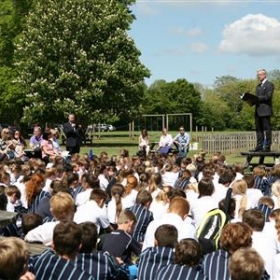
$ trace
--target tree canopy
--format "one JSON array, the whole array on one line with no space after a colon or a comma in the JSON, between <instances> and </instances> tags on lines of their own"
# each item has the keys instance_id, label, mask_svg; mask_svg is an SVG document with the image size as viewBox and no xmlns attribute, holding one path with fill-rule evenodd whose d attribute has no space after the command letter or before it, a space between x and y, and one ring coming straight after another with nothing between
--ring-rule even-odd
<instances>
[{"instance_id":1,"label":"tree canopy","mask_svg":"<svg viewBox=\"0 0 280 280\"><path fill-rule=\"evenodd\" d=\"M46 0L38 2L34 9L28 16L25 29L17 41L15 57L16 67L19 74L17 82L26 96L26 105L24 109L24 121L41 121L46 120L53 122L62 118L70 112L76 113L84 122L92 122L97 120L102 113L103 118L110 115L122 115L131 117L131 112L137 109L143 95L143 79L149 76L149 71L139 60L140 52L136 47L134 41L128 36L127 31L134 18L127 6L135 1L87 0Z\"/></svg>"}]
</instances>

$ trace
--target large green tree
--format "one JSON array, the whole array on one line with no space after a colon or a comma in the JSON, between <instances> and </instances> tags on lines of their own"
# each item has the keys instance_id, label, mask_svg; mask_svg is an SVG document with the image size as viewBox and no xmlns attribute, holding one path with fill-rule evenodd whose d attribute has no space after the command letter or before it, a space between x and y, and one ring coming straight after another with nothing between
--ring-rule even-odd
<instances>
[{"instance_id":1,"label":"large green tree","mask_svg":"<svg viewBox=\"0 0 280 280\"><path fill-rule=\"evenodd\" d=\"M146 114L161 114L192 113L195 121L200 118L201 106L202 103L199 91L195 88L193 84L189 83L186 79L179 79L173 82L167 82L164 80L158 80L151 84L147 90L142 104L143 108L143 112Z\"/></svg>"},{"instance_id":2,"label":"large green tree","mask_svg":"<svg viewBox=\"0 0 280 280\"><path fill-rule=\"evenodd\" d=\"M32 5L33 0L2 0L0 3L0 108L1 122L13 123L17 123L21 118L24 99L20 92L20 88L15 85L14 81L16 76L16 72L14 69L13 61L14 57L14 40L22 31L24 25L25 17Z\"/></svg>"},{"instance_id":3,"label":"large green tree","mask_svg":"<svg viewBox=\"0 0 280 280\"><path fill-rule=\"evenodd\" d=\"M127 116L132 119L142 99L143 93L143 79L149 76L149 72L139 59L140 53L132 39L128 36L127 32L134 18L128 7L136 1L134 0L48 0L38 2L33 11L28 17L26 28L17 42L16 51L16 64L19 75L17 81L26 97L27 104L24 110L24 120L29 122L34 121L41 121L56 122L62 120L68 112L75 112L83 122L87 123L114 116Z\"/></svg>"}]
</instances>

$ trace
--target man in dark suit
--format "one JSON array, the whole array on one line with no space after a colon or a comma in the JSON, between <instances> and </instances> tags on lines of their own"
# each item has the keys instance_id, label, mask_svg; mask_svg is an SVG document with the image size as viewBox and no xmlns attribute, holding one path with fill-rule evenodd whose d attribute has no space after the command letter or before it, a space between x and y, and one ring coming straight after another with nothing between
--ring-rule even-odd
<instances>
[{"instance_id":1,"label":"man in dark suit","mask_svg":"<svg viewBox=\"0 0 280 280\"><path fill-rule=\"evenodd\" d=\"M79 124L79 127L76 123L75 115L73 114L69 114L68 118L68 122L63 125L63 130L66 136L66 150L69 151L70 154L79 153L80 151L80 147L82 142L83 132L82 128Z\"/></svg>"},{"instance_id":2,"label":"man in dark suit","mask_svg":"<svg viewBox=\"0 0 280 280\"><path fill-rule=\"evenodd\" d=\"M258 99L256 103L255 112L255 123L256 127L257 145L253 151L260 151L269 152L270 150L272 139L272 133L270 121L272 113L272 100L274 89L274 85L267 80L266 74L266 70L262 69L257 71L257 76L260 82L256 88L256 95Z\"/></svg>"}]
</instances>

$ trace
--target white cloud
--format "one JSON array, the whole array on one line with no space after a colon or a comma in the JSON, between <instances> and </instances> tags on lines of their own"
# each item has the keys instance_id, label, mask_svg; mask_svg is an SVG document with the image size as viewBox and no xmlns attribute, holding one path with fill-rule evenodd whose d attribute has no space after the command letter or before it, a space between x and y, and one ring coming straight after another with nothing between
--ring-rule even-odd
<instances>
[{"instance_id":1,"label":"white cloud","mask_svg":"<svg viewBox=\"0 0 280 280\"><path fill-rule=\"evenodd\" d=\"M219 46L219 51L224 52L228 52L240 54L246 54L252 56L264 56L271 55L280 54L280 22L275 18L271 18L261 14L248 14L242 18L226 26L223 31L223 38Z\"/></svg>"},{"instance_id":2,"label":"white cloud","mask_svg":"<svg viewBox=\"0 0 280 280\"><path fill-rule=\"evenodd\" d=\"M198 53L202 53L208 50L208 46L206 44L198 42L193 42L195 43L191 43L190 46L192 52Z\"/></svg>"}]
</instances>

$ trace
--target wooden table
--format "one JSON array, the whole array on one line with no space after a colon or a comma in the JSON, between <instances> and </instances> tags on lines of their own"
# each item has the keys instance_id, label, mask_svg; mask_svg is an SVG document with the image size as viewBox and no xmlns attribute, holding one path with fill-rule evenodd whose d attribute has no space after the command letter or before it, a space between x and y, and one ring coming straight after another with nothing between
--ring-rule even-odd
<instances>
[{"instance_id":1,"label":"wooden table","mask_svg":"<svg viewBox=\"0 0 280 280\"><path fill-rule=\"evenodd\" d=\"M47 247L42 244L36 243L30 243L26 242L27 246L31 256L34 255L40 254L44 252L46 249L50 249L50 247ZM0 241L6 238L7 238L9 237L0 236Z\"/></svg>"},{"instance_id":2,"label":"wooden table","mask_svg":"<svg viewBox=\"0 0 280 280\"><path fill-rule=\"evenodd\" d=\"M3 211L5 210L0 210L0 226L5 226L11 223L15 222L15 219L17 215L17 213L13 212Z\"/></svg>"},{"instance_id":3,"label":"wooden table","mask_svg":"<svg viewBox=\"0 0 280 280\"><path fill-rule=\"evenodd\" d=\"M250 152L241 152L240 154L246 158L244 166L246 168L250 166L263 165L269 166L273 166L275 163L279 163L280 152L276 151L264 152L252 152L248 151ZM268 157L273 157L274 163L265 163L265 158L267 158ZM251 162L254 157L257 158L255 157L259 158L258 163L251 163Z\"/></svg>"}]
</instances>

